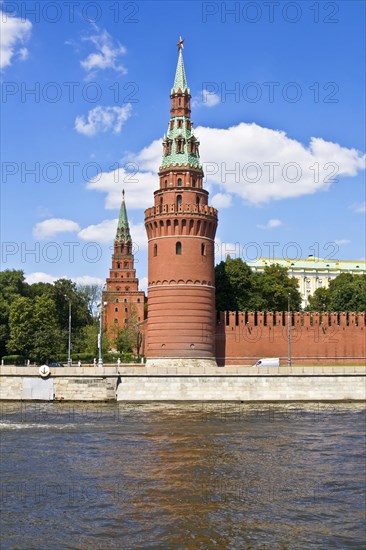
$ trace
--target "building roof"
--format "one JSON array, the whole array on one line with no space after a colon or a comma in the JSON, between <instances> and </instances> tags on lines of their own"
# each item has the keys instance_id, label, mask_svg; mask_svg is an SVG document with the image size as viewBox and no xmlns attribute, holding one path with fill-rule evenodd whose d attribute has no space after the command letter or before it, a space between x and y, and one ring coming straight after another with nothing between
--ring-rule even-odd
<instances>
[{"instance_id":1,"label":"building roof","mask_svg":"<svg viewBox=\"0 0 366 550\"><path fill-rule=\"evenodd\" d=\"M188 117L182 116L175 116L173 121L182 120L182 128L177 128L176 123L171 130L169 122L166 138L165 136L163 142L171 141L172 145L170 154L163 156L162 162L160 168L165 168L171 166L189 166L193 168L201 168L199 155L192 154L188 145L189 140L196 141L199 145L199 142L192 133L191 127L192 123L188 128L186 122L192 120ZM172 91L172 93L177 93L180 89L184 94L185 90L189 93L184 67L182 51L180 47L179 52L174 84ZM183 152L179 153L176 152L176 140L181 137L185 144Z\"/></svg>"},{"instance_id":2,"label":"building roof","mask_svg":"<svg viewBox=\"0 0 366 550\"><path fill-rule=\"evenodd\" d=\"M267 265L275 264L276 263L291 270L305 270L310 271L314 270L329 271L358 271L362 273L366 271L366 261L352 261L333 259L326 259L316 258L312 256L307 257L309 258L296 260L280 258L259 258L256 260L251 262L247 262L250 267L259 268L263 268Z\"/></svg>"},{"instance_id":3,"label":"building roof","mask_svg":"<svg viewBox=\"0 0 366 550\"><path fill-rule=\"evenodd\" d=\"M122 200L118 222L117 230L116 233L115 242L132 243L129 226L126 208L124 196L125 196L124 189L122 192Z\"/></svg>"},{"instance_id":4,"label":"building roof","mask_svg":"<svg viewBox=\"0 0 366 550\"><path fill-rule=\"evenodd\" d=\"M174 83L172 90L172 93L176 93L179 89L183 92L187 91L189 93L190 91L187 85L187 83L184 66L183 58L182 49L179 49L179 52L177 65Z\"/></svg>"}]
</instances>

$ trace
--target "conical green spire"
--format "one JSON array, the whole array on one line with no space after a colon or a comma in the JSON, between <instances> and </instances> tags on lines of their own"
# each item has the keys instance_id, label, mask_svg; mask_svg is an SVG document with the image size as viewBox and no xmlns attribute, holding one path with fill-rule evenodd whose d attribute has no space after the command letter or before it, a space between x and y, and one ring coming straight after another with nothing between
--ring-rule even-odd
<instances>
[{"instance_id":1,"label":"conical green spire","mask_svg":"<svg viewBox=\"0 0 366 550\"><path fill-rule=\"evenodd\" d=\"M188 89L187 82L185 72L182 52L183 48L183 41L180 37L180 41L178 43L179 53L177 66L176 71L174 84L173 89L174 91L178 91L179 87L183 92Z\"/></svg>"},{"instance_id":2,"label":"conical green spire","mask_svg":"<svg viewBox=\"0 0 366 550\"><path fill-rule=\"evenodd\" d=\"M123 242L125 243L132 242L128 221L126 208L124 196L125 194L124 189L122 192L122 200L119 217L116 235L115 242Z\"/></svg>"}]
</instances>

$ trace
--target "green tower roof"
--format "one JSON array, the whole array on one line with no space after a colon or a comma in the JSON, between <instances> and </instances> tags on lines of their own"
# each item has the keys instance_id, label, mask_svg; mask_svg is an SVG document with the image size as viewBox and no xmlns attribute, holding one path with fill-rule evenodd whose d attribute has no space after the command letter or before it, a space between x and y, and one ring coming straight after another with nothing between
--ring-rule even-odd
<instances>
[{"instance_id":1,"label":"green tower roof","mask_svg":"<svg viewBox=\"0 0 366 550\"><path fill-rule=\"evenodd\" d=\"M179 51L178 61L176 71L173 89L172 88L172 92L177 92L179 88L180 89L184 92L187 90L189 94L189 89L187 85L187 82L185 72L182 52L182 48L180 48Z\"/></svg>"},{"instance_id":2,"label":"green tower roof","mask_svg":"<svg viewBox=\"0 0 366 550\"><path fill-rule=\"evenodd\" d=\"M128 221L126 208L124 196L125 194L123 189L122 194L122 200L117 228L115 242L132 242Z\"/></svg>"}]
</instances>

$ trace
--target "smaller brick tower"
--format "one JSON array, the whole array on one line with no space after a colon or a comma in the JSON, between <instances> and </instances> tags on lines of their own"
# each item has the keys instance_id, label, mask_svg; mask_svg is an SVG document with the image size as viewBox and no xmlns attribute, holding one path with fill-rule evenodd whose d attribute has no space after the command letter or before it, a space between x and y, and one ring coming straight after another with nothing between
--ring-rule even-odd
<instances>
[{"instance_id":1,"label":"smaller brick tower","mask_svg":"<svg viewBox=\"0 0 366 550\"><path fill-rule=\"evenodd\" d=\"M130 322L142 322L144 319L144 312L145 296L144 292L138 290L138 280L134 266L134 256L132 251L133 245L129 227L123 190L122 195L122 199L112 258L112 266L110 270L110 274L106 281L106 289L103 293L102 300L106 304L103 314L104 326L107 330L109 336L112 340L117 334L118 330L122 328Z\"/></svg>"}]
</instances>

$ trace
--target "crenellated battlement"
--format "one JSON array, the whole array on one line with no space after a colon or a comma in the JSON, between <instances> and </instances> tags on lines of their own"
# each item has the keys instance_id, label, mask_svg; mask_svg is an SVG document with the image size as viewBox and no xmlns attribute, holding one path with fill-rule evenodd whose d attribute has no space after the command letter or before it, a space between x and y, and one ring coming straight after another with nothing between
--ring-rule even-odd
<instances>
[{"instance_id":1,"label":"crenellated battlement","mask_svg":"<svg viewBox=\"0 0 366 550\"><path fill-rule=\"evenodd\" d=\"M180 204L170 203L172 204L159 205L149 208L145 210L145 222L149 218L157 216L163 214L188 214L197 214L208 215L212 216L217 217L218 213L217 209L213 207L206 205L188 204Z\"/></svg>"},{"instance_id":2,"label":"crenellated battlement","mask_svg":"<svg viewBox=\"0 0 366 550\"><path fill-rule=\"evenodd\" d=\"M358 327L362 329L365 325L365 314L352 312L290 312L291 326L311 327L316 326L324 328L337 326L338 327ZM217 323L227 327L250 326L286 327L288 324L288 311L278 312L229 312L219 312L217 316Z\"/></svg>"}]
</instances>

